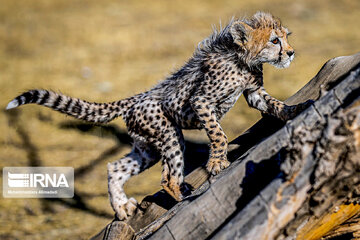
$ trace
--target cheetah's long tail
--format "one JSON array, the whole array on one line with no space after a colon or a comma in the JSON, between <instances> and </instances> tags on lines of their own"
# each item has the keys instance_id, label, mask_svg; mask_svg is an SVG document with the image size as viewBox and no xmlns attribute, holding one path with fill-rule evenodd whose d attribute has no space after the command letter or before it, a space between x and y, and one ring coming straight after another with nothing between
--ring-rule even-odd
<instances>
[{"instance_id":1,"label":"cheetah's long tail","mask_svg":"<svg viewBox=\"0 0 360 240\"><path fill-rule=\"evenodd\" d=\"M71 116L80 119L91 122L98 123L105 123L110 121L122 115L129 107L132 98L121 100L109 103L91 103L80 99L74 98L50 91L46 90L30 90L20 95L13 100L8 104L6 109L11 109L17 107L21 105L32 103L45 106L60 112Z\"/></svg>"}]
</instances>

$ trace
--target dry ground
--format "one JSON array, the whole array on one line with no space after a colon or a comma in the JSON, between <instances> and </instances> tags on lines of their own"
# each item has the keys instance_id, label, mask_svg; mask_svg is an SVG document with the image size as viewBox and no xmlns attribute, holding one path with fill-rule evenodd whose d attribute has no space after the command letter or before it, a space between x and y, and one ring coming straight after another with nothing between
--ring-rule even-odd
<instances>
[{"instance_id":1,"label":"dry ground","mask_svg":"<svg viewBox=\"0 0 360 240\"><path fill-rule=\"evenodd\" d=\"M203 1L185 0L181 1L155 0L151 1L79 0L0 0L0 108L4 109L9 100L26 89L39 88L51 89L91 101L105 102L123 98L147 89L183 64L192 53L197 43L210 34L212 24L225 23L233 16L251 15L258 10L268 11L281 18L287 27L293 31L290 41L296 50L296 59L289 69L281 70L265 67L265 86L271 94L280 99L284 99L291 95L312 77L326 60L335 56L352 54L360 50L360 33L359 28L360 0L309 0L299 1L275 0L237 1L233 0L213 1ZM40 200L36 199L0 199L0 239L86 239L94 234L110 221L113 214L107 199L106 163L118 159L130 149L122 120L113 121L119 127L110 129L96 127L90 129L58 113L36 106L27 106L11 112L0 111L0 166L73 166L76 170L76 198L69 201ZM258 119L259 114L246 106L244 99L240 98L239 102L221 123L231 140ZM160 165L127 183L127 192L138 199L159 189ZM204 134L196 131L187 134L188 139L195 141L206 141Z\"/></svg>"}]
</instances>

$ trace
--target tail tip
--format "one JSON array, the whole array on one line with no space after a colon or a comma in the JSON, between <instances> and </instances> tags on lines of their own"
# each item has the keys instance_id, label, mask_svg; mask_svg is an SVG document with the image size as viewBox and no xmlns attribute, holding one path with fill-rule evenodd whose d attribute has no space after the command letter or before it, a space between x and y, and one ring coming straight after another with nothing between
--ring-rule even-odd
<instances>
[{"instance_id":1,"label":"tail tip","mask_svg":"<svg viewBox=\"0 0 360 240\"><path fill-rule=\"evenodd\" d=\"M6 110L12 109L18 107L19 105L18 100L15 99L13 100L7 105Z\"/></svg>"}]
</instances>

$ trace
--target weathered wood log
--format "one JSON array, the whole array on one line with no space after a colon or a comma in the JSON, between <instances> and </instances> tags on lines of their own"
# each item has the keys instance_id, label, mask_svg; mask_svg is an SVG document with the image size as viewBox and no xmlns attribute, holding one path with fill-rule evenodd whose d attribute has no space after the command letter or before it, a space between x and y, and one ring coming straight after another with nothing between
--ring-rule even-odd
<instances>
[{"instance_id":1,"label":"weathered wood log","mask_svg":"<svg viewBox=\"0 0 360 240\"><path fill-rule=\"evenodd\" d=\"M104 229L92 238L93 239L110 239L123 240L132 239L134 236L134 231L129 224L126 223L121 221L113 221L112 223L107 225Z\"/></svg>"},{"instance_id":2,"label":"weathered wood log","mask_svg":"<svg viewBox=\"0 0 360 240\"><path fill-rule=\"evenodd\" d=\"M152 239L201 239L205 238L224 239L273 239L277 237L283 239L286 235L281 235L283 230L289 235L289 226L296 213L300 215L301 208L312 203L317 195L323 193L322 187L327 187L327 194L320 201L318 209L319 213L330 207L336 198L331 196L340 196L345 193L338 188L339 195L334 194L330 189L335 188L336 184L345 183L345 177L335 178L343 175L339 173L344 170L344 176L348 176L346 186L346 193L352 193L353 187L358 185L360 180L358 172L360 168L359 158L356 150L349 150L358 148L355 136L360 134L360 107L356 106L347 107L348 103L353 101L354 95L358 98L360 86L360 69L320 99L310 108L277 132L246 153L243 157L232 164L230 168L223 172L207 191L192 201L184 202L182 209L149 238ZM339 134L343 139L337 146L338 136L334 139L330 138L337 130L351 133L348 138L343 134ZM320 156L313 156L312 145L317 148L315 152ZM339 113L341 107L348 109L347 113ZM309 199L309 192L312 188L315 196ZM355 117L353 124L347 127L349 120ZM334 163L329 161L334 156ZM334 123L333 119L341 119ZM355 101L359 104L360 98ZM321 143L325 146L322 150Z\"/></svg>"},{"instance_id":3,"label":"weathered wood log","mask_svg":"<svg viewBox=\"0 0 360 240\"><path fill-rule=\"evenodd\" d=\"M247 205L228 221L215 235L213 239L319 239L331 229L356 214L360 212L360 206L357 201L359 195L360 177L360 67L357 71L333 90L316 102L314 106L290 123L285 126L289 135L288 143L274 155L280 163L282 178L276 178ZM339 208L337 214L333 214L331 221L328 214L332 207Z\"/></svg>"},{"instance_id":4,"label":"weathered wood log","mask_svg":"<svg viewBox=\"0 0 360 240\"><path fill-rule=\"evenodd\" d=\"M304 113L284 127L284 123L269 117L265 117L242 135L230 144L229 159L233 161L237 159L231 166L213 179L208 180L208 176L202 167L198 167L186 177L186 181L196 189L192 196L180 203L176 203L162 191L145 199L141 204L143 211L140 211L126 223L133 231L126 239L162 238L177 239L200 239L208 237L221 238L225 228L235 229L235 237L242 225L246 226L247 232L252 232L251 223L244 221L257 216L267 216L269 205L266 201L266 197L258 193L263 189L270 187L268 199L273 200L274 195L283 182L277 177L284 173L281 168L279 157L286 153L281 152L288 147L295 128L301 126L313 126L327 115L335 114L336 110L350 94L354 92L359 79L349 81L349 71L359 68L360 60L360 53L351 56L335 58L327 62L315 77L297 93L286 101L287 104L294 104L305 101L310 98L317 99L322 92L330 91ZM105 237L108 228L119 232L119 227L124 228L123 224L118 226L117 220L92 239L114 239L108 233ZM285 227L284 220L273 232L271 236L280 236L280 226ZM297 186L293 186L282 189L288 194L295 191ZM236 222L236 228L231 227L236 218L241 222ZM287 201L281 200L279 204L283 207ZM346 79L346 85L339 84L343 79ZM271 135L272 136L258 144L263 139ZM301 196L306 197L305 193L301 191ZM280 221L273 217L272 222ZM330 90L337 84L336 90ZM203 161L198 161L199 166ZM340 85L344 89L339 90ZM246 218L240 218L243 214ZM294 229L294 225L288 229ZM292 208L297 209L297 205Z\"/></svg>"}]
</instances>

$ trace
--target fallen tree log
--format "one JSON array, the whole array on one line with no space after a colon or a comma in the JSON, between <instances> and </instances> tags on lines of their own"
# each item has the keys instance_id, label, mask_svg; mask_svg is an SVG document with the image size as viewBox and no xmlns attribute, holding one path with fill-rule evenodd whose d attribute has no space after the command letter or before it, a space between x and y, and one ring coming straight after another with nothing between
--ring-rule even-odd
<instances>
[{"instance_id":1,"label":"fallen tree log","mask_svg":"<svg viewBox=\"0 0 360 240\"><path fill-rule=\"evenodd\" d=\"M272 156L279 162L281 176L276 178L265 188L247 205L239 211L214 235L213 239L319 239L330 230L354 215L360 212L360 206L358 202L360 193L360 68L341 84L318 101L310 109L283 128L289 136L278 150ZM259 164L269 159L248 156ZM352 89L351 94L344 94L348 87ZM332 211L331 207L338 208Z\"/></svg>"},{"instance_id":2,"label":"fallen tree log","mask_svg":"<svg viewBox=\"0 0 360 240\"><path fill-rule=\"evenodd\" d=\"M351 56L335 58L327 62L316 76L295 95L286 100L286 104L294 104L305 101L310 98L316 100L320 95L324 95L309 109L292 121L285 124L275 119L266 116L230 144L229 159L234 163L218 176L210 179L202 167L194 166L195 170L186 176L186 181L196 189L193 194L181 203L175 203L163 190L150 197L145 198L141 205L141 210L132 218L125 222L114 221L92 239L143 239L148 238L181 239L226 238L230 239L241 237L245 239L269 239L276 238L283 239L294 235L299 236L299 231L310 232L311 227L306 228L305 219L309 222L312 215L320 218L325 212L319 210L317 216L311 212L314 208L308 207L302 218L296 217L307 200L312 199L307 193L316 175L307 176L305 173L318 165L308 165L317 161L323 163L322 168L326 168L328 162L319 159L303 160L295 152L302 152L296 146L308 146L303 144L301 138L297 142L296 138L300 133L316 143L325 138L323 133L331 120L341 118L341 110L351 109L357 113L358 109L347 102L355 101L359 86L360 53ZM324 184L314 187L314 193L319 192ZM252 238L254 233L262 233L263 238ZM196 163L200 165L207 161L205 157ZM349 117L344 111L342 123ZM345 162L352 162L354 157L350 157ZM321 129L314 130L315 125ZM353 171L360 167L355 165ZM329 145L333 139L328 139ZM283 213L285 209L288 214ZM356 129L352 132L357 133Z\"/></svg>"}]
</instances>

